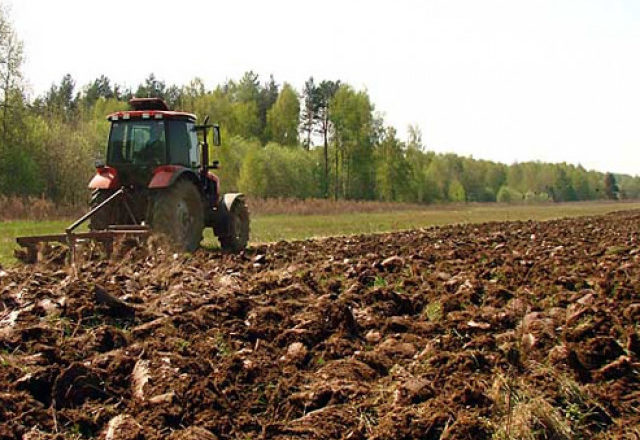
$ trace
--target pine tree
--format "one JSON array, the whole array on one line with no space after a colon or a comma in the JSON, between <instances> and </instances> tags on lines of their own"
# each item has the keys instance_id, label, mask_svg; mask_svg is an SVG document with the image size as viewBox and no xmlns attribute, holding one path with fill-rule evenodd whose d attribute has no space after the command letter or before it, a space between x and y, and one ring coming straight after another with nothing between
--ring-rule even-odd
<instances>
[{"instance_id":1,"label":"pine tree","mask_svg":"<svg viewBox=\"0 0 640 440\"><path fill-rule=\"evenodd\" d=\"M301 115L301 125L300 130L304 137L303 144L306 150L310 149L312 145L311 137L315 129L316 124L318 121L318 115L320 104L320 89L315 85L313 77L310 77L305 83L302 94L303 104Z\"/></svg>"},{"instance_id":2,"label":"pine tree","mask_svg":"<svg viewBox=\"0 0 640 440\"><path fill-rule=\"evenodd\" d=\"M619 188L614 174L610 173L606 173L604 180L604 187L607 198L613 200L618 199L619 193Z\"/></svg>"}]
</instances>

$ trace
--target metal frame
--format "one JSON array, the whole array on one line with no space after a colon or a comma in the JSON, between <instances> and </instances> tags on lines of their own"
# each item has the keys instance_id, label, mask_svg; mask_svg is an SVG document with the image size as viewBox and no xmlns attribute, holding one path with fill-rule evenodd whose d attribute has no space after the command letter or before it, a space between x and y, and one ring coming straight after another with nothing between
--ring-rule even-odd
<instances>
[{"instance_id":1,"label":"metal frame","mask_svg":"<svg viewBox=\"0 0 640 440\"><path fill-rule=\"evenodd\" d=\"M64 234L60 234L20 237L16 238L16 242L27 250L27 262L33 263L37 261L37 245L41 243L58 242L67 244L71 251L71 262L75 264L76 252L76 245L77 241L92 240L100 242L104 245L108 257L110 257L113 250L113 243L116 238L127 236L136 236L144 238L148 237L151 232L150 227L138 223L127 201L125 188L122 187L94 208L74 222L66 229ZM122 197L122 201L133 223L130 225L110 225L107 229L100 231L93 231L81 233L75 233L74 231L99 211L119 197Z\"/></svg>"}]
</instances>

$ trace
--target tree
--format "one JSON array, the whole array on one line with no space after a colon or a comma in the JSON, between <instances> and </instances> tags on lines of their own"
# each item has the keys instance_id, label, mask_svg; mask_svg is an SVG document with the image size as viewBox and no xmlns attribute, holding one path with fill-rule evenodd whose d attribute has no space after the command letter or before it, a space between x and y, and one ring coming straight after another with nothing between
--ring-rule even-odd
<instances>
[{"instance_id":1,"label":"tree","mask_svg":"<svg viewBox=\"0 0 640 440\"><path fill-rule=\"evenodd\" d=\"M285 83L275 103L269 110L267 114L267 125L266 130L269 139L282 145L293 146L298 145L298 126L299 122L300 106L297 94L289 84Z\"/></svg>"},{"instance_id":2,"label":"tree","mask_svg":"<svg viewBox=\"0 0 640 440\"><path fill-rule=\"evenodd\" d=\"M617 184L616 177L611 173L606 173L604 177L604 190L607 198L613 200L618 199L619 192L619 188Z\"/></svg>"},{"instance_id":3,"label":"tree","mask_svg":"<svg viewBox=\"0 0 640 440\"><path fill-rule=\"evenodd\" d=\"M640 177L606 174L571 165L530 162L507 165L450 154L438 154L426 150L419 128L411 125L406 142L399 141L395 130L384 123L367 94L337 81L324 81L317 85L311 77L306 83L300 98L289 84L278 86L272 77L262 84L255 73L248 72L238 81L231 80L208 91L198 78L185 85L165 84L152 74L134 90L141 96L158 96L175 106L203 117L209 115L222 129L222 146L210 149L212 156L223 164L218 173L227 191L241 190L253 196L274 197L328 197L331 190L335 198L368 199L378 198L391 201L410 201L423 203L457 201L543 202L552 200L639 198L640 194ZM96 157L103 157L109 127L104 115L127 108L132 92L102 76L79 89L71 75L66 75L29 104L25 97L20 68L22 49L8 22L5 11L0 9L0 131L0 193L19 196L42 195L60 203L85 203L87 194L86 184L93 172L91 164ZM314 135L322 139L323 147L313 148ZM306 148L292 148L301 137Z\"/></svg>"},{"instance_id":4,"label":"tree","mask_svg":"<svg viewBox=\"0 0 640 440\"><path fill-rule=\"evenodd\" d=\"M46 95L44 101L50 117L58 115L62 117L66 120L70 120L72 118L74 110L76 109L77 99L74 98L75 82L70 74L65 74L59 85L53 84Z\"/></svg>"},{"instance_id":5,"label":"tree","mask_svg":"<svg viewBox=\"0 0 640 440\"><path fill-rule=\"evenodd\" d=\"M430 152L424 152L417 149L412 144L411 136L410 136L405 155L405 162L407 169L407 181L403 183L408 194L408 200L413 202L426 203L434 202L438 198L439 188L437 184L431 177L428 171L431 163L434 159L436 153Z\"/></svg>"},{"instance_id":6,"label":"tree","mask_svg":"<svg viewBox=\"0 0 640 440\"><path fill-rule=\"evenodd\" d=\"M640 198L640 177L636 176L637 177L625 176L618 176L617 182L619 189L619 194L620 198L632 199L636 199Z\"/></svg>"},{"instance_id":7,"label":"tree","mask_svg":"<svg viewBox=\"0 0 640 440\"><path fill-rule=\"evenodd\" d=\"M258 113L261 125L260 130L262 134L261 138L262 142L266 144L270 140L274 140L268 138L268 133L266 129L267 125L267 114L278 98L279 94L279 88L274 79L273 75L270 75L269 81L260 87L258 101ZM295 137L297 138L297 133Z\"/></svg>"},{"instance_id":8,"label":"tree","mask_svg":"<svg viewBox=\"0 0 640 440\"><path fill-rule=\"evenodd\" d=\"M205 94L205 87L204 83L202 79L197 77L190 81L187 85L183 87L182 94L191 98L196 98L200 97Z\"/></svg>"},{"instance_id":9,"label":"tree","mask_svg":"<svg viewBox=\"0 0 640 440\"><path fill-rule=\"evenodd\" d=\"M115 94L110 82L109 78L102 74L100 77L96 79L85 88L83 101L86 106L90 107L94 105L97 100L101 98L106 99L111 99L115 97Z\"/></svg>"},{"instance_id":10,"label":"tree","mask_svg":"<svg viewBox=\"0 0 640 440\"><path fill-rule=\"evenodd\" d=\"M175 85L171 85L165 89L164 95L164 99L166 102L169 108L174 109L183 109L182 96L182 89Z\"/></svg>"},{"instance_id":11,"label":"tree","mask_svg":"<svg viewBox=\"0 0 640 440\"><path fill-rule=\"evenodd\" d=\"M572 185L575 190L576 198L578 200L589 200L591 197L591 189L589 184L588 175L586 171L581 165L577 167L571 167L570 174Z\"/></svg>"},{"instance_id":12,"label":"tree","mask_svg":"<svg viewBox=\"0 0 640 440\"><path fill-rule=\"evenodd\" d=\"M397 201L403 199L407 191L408 169L404 155L404 145L396 138L396 130L392 127L387 127L384 131L380 143L376 149L376 197L382 200L389 201Z\"/></svg>"},{"instance_id":13,"label":"tree","mask_svg":"<svg viewBox=\"0 0 640 440\"><path fill-rule=\"evenodd\" d=\"M497 194L497 201L501 203L513 203L522 202L524 197L523 194L518 191L507 186L502 186Z\"/></svg>"},{"instance_id":14,"label":"tree","mask_svg":"<svg viewBox=\"0 0 640 440\"><path fill-rule=\"evenodd\" d=\"M239 175L238 186L240 191L261 197L293 197L302 198L318 196L318 187L315 181L317 165L313 154L303 149L284 147L272 142L268 144L263 148L251 148L244 157Z\"/></svg>"},{"instance_id":15,"label":"tree","mask_svg":"<svg viewBox=\"0 0 640 440\"><path fill-rule=\"evenodd\" d=\"M340 195L344 198L365 199L370 199L374 197L374 185L375 177L373 172L374 164L373 151L375 135L377 130L373 116L373 106L366 91L356 91L347 85L341 85L335 93L330 103L330 119L334 127L335 134L336 196Z\"/></svg>"},{"instance_id":16,"label":"tree","mask_svg":"<svg viewBox=\"0 0 640 440\"><path fill-rule=\"evenodd\" d=\"M258 105L256 101L248 101L246 102L235 102L231 104L231 115L232 119L230 129L231 132L240 136L246 139L255 139L260 140L262 132L258 111Z\"/></svg>"},{"instance_id":17,"label":"tree","mask_svg":"<svg viewBox=\"0 0 640 440\"><path fill-rule=\"evenodd\" d=\"M408 135L407 148L410 150L423 151L424 147L422 137L422 133L420 129L417 125L408 125Z\"/></svg>"},{"instance_id":18,"label":"tree","mask_svg":"<svg viewBox=\"0 0 640 440\"><path fill-rule=\"evenodd\" d=\"M507 177L506 166L502 164L491 163L485 175L485 186L491 193L495 201L498 192L501 187L506 183Z\"/></svg>"},{"instance_id":19,"label":"tree","mask_svg":"<svg viewBox=\"0 0 640 440\"><path fill-rule=\"evenodd\" d=\"M316 119L319 124L319 129L316 130L321 134L323 141L324 175L325 186L324 191L325 197L329 197L329 161L328 157L329 141L329 134L332 127L332 123L330 106L335 95L340 86L340 81L325 81L321 82L317 89L317 102ZM336 167L335 171L336 175L336 184L334 196L337 199L337 190L338 162L337 149L336 151Z\"/></svg>"},{"instance_id":20,"label":"tree","mask_svg":"<svg viewBox=\"0 0 640 440\"><path fill-rule=\"evenodd\" d=\"M139 97L155 97L165 99L166 86L165 82L157 79L152 72L144 81L144 83L139 85L134 96Z\"/></svg>"},{"instance_id":21,"label":"tree","mask_svg":"<svg viewBox=\"0 0 640 440\"><path fill-rule=\"evenodd\" d=\"M448 197L449 201L456 202L466 202L466 193L463 185L456 179L450 183L448 191Z\"/></svg>"},{"instance_id":22,"label":"tree","mask_svg":"<svg viewBox=\"0 0 640 440\"><path fill-rule=\"evenodd\" d=\"M181 87L180 94L180 108L185 111L195 112L195 108L196 102L202 99L203 95L205 95L205 88L204 83L201 78L195 77L197 78L192 79L188 84Z\"/></svg>"},{"instance_id":23,"label":"tree","mask_svg":"<svg viewBox=\"0 0 640 440\"><path fill-rule=\"evenodd\" d=\"M300 131L304 136L303 145L308 151L312 146L311 137L315 129L316 124L318 121L318 114L321 101L320 90L315 84L312 76L305 83L302 94L303 102Z\"/></svg>"},{"instance_id":24,"label":"tree","mask_svg":"<svg viewBox=\"0 0 640 440\"><path fill-rule=\"evenodd\" d=\"M556 178L554 184L554 192L553 190L554 201L573 201L577 200L576 192L568 175L566 168L566 164L558 164L556 167Z\"/></svg>"},{"instance_id":25,"label":"tree","mask_svg":"<svg viewBox=\"0 0 640 440\"><path fill-rule=\"evenodd\" d=\"M22 101L22 77L21 68L23 61L23 45L15 33L7 11L5 7L0 6L0 91L2 102L2 140L6 142L9 122L14 104L15 99Z\"/></svg>"},{"instance_id":26,"label":"tree","mask_svg":"<svg viewBox=\"0 0 640 440\"><path fill-rule=\"evenodd\" d=\"M237 83L232 80L228 82L218 90L218 95L222 94L230 103L231 123L230 128L230 132L241 136L247 139L253 138L263 140L264 136L264 125L261 118L260 109L260 96L261 90L258 75L252 71L247 71Z\"/></svg>"},{"instance_id":27,"label":"tree","mask_svg":"<svg viewBox=\"0 0 640 440\"><path fill-rule=\"evenodd\" d=\"M260 88L259 75L252 71L247 71L240 80L235 84L232 80L228 83L230 92L234 101L245 103L250 102L258 102L260 95Z\"/></svg>"},{"instance_id":28,"label":"tree","mask_svg":"<svg viewBox=\"0 0 640 440\"><path fill-rule=\"evenodd\" d=\"M462 184L465 191L465 200L473 202L478 202L495 201L495 197L491 190L487 188L485 181L485 175L488 167L487 162L470 158L465 158L462 162L462 170L459 176L459 182Z\"/></svg>"}]
</instances>

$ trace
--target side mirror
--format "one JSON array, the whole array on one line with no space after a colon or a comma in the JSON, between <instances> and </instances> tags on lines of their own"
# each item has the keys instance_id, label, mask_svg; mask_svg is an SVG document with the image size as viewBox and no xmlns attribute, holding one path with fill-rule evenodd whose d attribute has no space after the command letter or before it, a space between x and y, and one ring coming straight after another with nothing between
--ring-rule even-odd
<instances>
[{"instance_id":1,"label":"side mirror","mask_svg":"<svg viewBox=\"0 0 640 440\"><path fill-rule=\"evenodd\" d=\"M220 146L221 144L220 128L219 125L215 124L212 128L213 134L213 145L216 146Z\"/></svg>"}]
</instances>

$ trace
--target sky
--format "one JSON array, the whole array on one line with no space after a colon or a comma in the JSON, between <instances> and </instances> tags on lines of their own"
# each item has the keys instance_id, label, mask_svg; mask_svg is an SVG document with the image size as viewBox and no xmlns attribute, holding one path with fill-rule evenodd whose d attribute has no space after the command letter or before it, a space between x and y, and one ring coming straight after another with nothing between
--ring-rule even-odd
<instances>
[{"instance_id":1,"label":"sky","mask_svg":"<svg viewBox=\"0 0 640 440\"><path fill-rule=\"evenodd\" d=\"M24 43L26 59L23 69L33 97L42 93L69 72L80 86L103 74L118 83L134 87L152 72L167 83L182 85L199 76L209 88L252 70L266 80L271 73L279 83L288 82L300 90L310 75L317 80L339 79L359 89L366 89L380 114L405 137L409 123L420 127L427 149L508 163L533 160L579 164L589 169L640 175L640 0L396 0L392 1L328 0L313 2L294 0L172 1L1 0L9 6L16 31Z\"/></svg>"}]
</instances>

